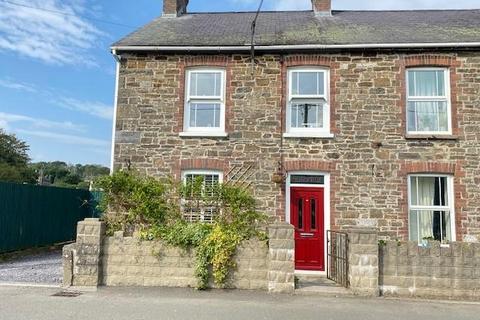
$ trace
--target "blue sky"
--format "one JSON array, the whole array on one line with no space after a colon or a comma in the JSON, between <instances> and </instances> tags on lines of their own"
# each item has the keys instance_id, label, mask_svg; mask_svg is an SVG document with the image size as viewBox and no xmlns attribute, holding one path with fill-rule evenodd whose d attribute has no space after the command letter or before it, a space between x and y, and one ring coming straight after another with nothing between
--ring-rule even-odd
<instances>
[{"instance_id":1,"label":"blue sky","mask_svg":"<svg viewBox=\"0 0 480 320\"><path fill-rule=\"evenodd\" d=\"M119 1L115 0L0 0L0 127L28 142L31 147L30 154L33 161L49 161L60 160L72 163L91 163L109 165L115 76L115 63L109 51L109 45L128 33L150 21L161 13L162 0ZM363 0L333 0L333 9L434 9L451 8L455 9L480 7L478 0ZM256 9L259 0L191 0L189 7L190 12L209 11L243 11ZM264 10L290 10L310 8L310 0L265 0ZM43 8L49 12L28 8L21 5ZM68 15L61 15L52 11L64 12ZM101 23L107 20L116 24Z\"/></svg>"}]
</instances>

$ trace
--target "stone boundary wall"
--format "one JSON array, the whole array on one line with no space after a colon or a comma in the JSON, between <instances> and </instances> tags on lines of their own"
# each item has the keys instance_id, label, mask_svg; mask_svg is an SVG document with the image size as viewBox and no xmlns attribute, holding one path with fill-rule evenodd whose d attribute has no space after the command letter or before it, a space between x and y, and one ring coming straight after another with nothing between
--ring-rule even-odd
<instances>
[{"instance_id":1,"label":"stone boundary wall","mask_svg":"<svg viewBox=\"0 0 480 320\"><path fill-rule=\"evenodd\" d=\"M144 241L130 237L126 237L120 232L113 237L105 238L102 248L102 258L101 263L102 277L99 284L110 286L151 286L174 287L195 287L197 283L195 275L195 250L187 250L169 246L161 241ZM227 282L227 288L267 290L268 256L268 248L266 243L256 240L250 240L242 243L235 257L236 269L232 271ZM213 281L209 286L214 287Z\"/></svg>"},{"instance_id":2,"label":"stone boundary wall","mask_svg":"<svg viewBox=\"0 0 480 320\"><path fill-rule=\"evenodd\" d=\"M348 253L348 262L349 268L348 272L350 288L355 295L378 296L378 276L379 272L378 263L378 233L377 229L361 228L356 229L351 229L348 233L349 244Z\"/></svg>"},{"instance_id":3,"label":"stone boundary wall","mask_svg":"<svg viewBox=\"0 0 480 320\"><path fill-rule=\"evenodd\" d=\"M104 223L96 219L87 219L78 223L77 236L77 242L63 248L64 286L87 287L95 287L99 285L116 286L154 286L177 287L195 287L197 283L195 275L195 250L185 250L167 245L161 241L144 241L131 237L124 237L122 232L118 232L112 237L104 237L105 231ZM294 293L294 250L293 227L285 222L269 226L269 245L265 242L254 240L244 241L239 248L235 257L236 268L231 273L227 282L227 288L265 290L273 292Z\"/></svg>"},{"instance_id":4,"label":"stone boundary wall","mask_svg":"<svg viewBox=\"0 0 480 320\"><path fill-rule=\"evenodd\" d=\"M400 242L390 241L383 245L379 245L380 261L380 274L379 281L381 294L385 296L397 296L412 297L480 300L480 243L455 242L443 247L439 242L431 241L426 247L418 246L418 242Z\"/></svg>"},{"instance_id":5,"label":"stone boundary wall","mask_svg":"<svg viewBox=\"0 0 480 320\"><path fill-rule=\"evenodd\" d=\"M269 226L269 260L268 283L268 290L271 292L293 293L295 289L294 271L295 267L294 256L295 243L294 238L294 229L292 225L285 223L277 223Z\"/></svg>"}]
</instances>

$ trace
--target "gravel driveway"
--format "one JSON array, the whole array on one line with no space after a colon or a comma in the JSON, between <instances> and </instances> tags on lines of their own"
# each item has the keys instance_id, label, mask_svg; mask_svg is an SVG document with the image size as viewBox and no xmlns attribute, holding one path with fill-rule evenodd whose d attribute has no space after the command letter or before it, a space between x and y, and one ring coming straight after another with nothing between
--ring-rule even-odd
<instances>
[{"instance_id":1,"label":"gravel driveway","mask_svg":"<svg viewBox=\"0 0 480 320\"><path fill-rule=\"evenodd\" d=\"M60 250L46 252L36 253L24 256L16 257L4 262L0 262L0 282L24 283L45 284L60 284L62 280L62 251Z\"/></svg>"}]
</instances>

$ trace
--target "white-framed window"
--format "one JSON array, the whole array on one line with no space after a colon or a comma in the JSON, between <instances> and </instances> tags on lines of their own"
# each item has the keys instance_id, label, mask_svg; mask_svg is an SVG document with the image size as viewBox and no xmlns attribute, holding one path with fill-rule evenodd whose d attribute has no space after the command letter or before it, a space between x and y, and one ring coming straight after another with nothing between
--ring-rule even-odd
<instances>
[{"instance_id":1,"label":"white-framed window","mask_svg":"<svg viewBox=\"0 0 480 320\"><path fill-rule=\"evenodd\" d=\"M288 70L288 95L286 113L286 117L287 131L285 136L326 137L331 137L330 130L329 84L329 70L322 68L293 68Z\"/></svg>"},{"instance_id":2,"label":"white-framed window","mask_svg":"<svg viewBox=\"0 0 480 320\"><path fill-rule=\"evenodd\" d=\"M409 237L411 241L418 241L419 243L423 240L435 240L447 243L455 240L455 222L453 181L453 177L446 175L421 174L417 175L411 175L408 177L409 211Z\"/></svg>"},{"instance_id":3,"label":"white-framed window","mask_svg":"<svg viewBox=\"0 0 480 320\"><path fill-rule=\"evenodd\" d=\"M219 171L207 170L188 170L182 172L182 180L186 187L193 184L200 179L202 180L201 192L209 196L213 195L216 186L223 182L223 173ZM182 210L184 219L190 222L195 222L199 221L206 222L213 222L216 214L218 214L218 207L209 203L205 203L190 199L187 197L182 200Z\"/></svg>"},{"instance_id":4,"label":"white-framed window","mask_svg":"<svg viewBox=\"0 0 480 320\"><path fill-rule=\"evenodd\" d=\"M194 68L186 71L185 101L184 114L184 132L202 135L213 135L225 132L225 104L226 78L224 69L208 68Z\"/></svg>"},{"instance_id":5,"label":"white-framed window","mask_svg":"<svg viewBox=\"0 0 480 320\"><path fill-rule=\"evenodd\" d=\"M406 70L407 88L407 133L412 134L451 134L452 121L451 116L450 83L450 71L446 68L411 68Z\"/></svg>"}]
</instances>

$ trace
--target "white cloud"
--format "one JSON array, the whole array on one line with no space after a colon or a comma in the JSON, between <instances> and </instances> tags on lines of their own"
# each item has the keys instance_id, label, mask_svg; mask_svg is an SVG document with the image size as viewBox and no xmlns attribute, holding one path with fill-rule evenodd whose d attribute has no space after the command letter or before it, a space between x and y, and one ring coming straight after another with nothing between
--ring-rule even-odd
<instances>
[{"instance_id":1,"label":"white cloud","mask_svg":"<svg viewBox=\"0 0 480 320\"><path fill-rule=\"evenodd\" d=\"M85 127L80 125L75 124L69 121L60 122L44 119L38 118L34 118L22 115L0 112L0 126L8 130L8 129L12 123L24 122L36 128L40 128L59 129L82 132L85 132Z\"/></svg>"},{"instance_id":2,"label":"white cloud","mask_svg":"<svg viewBox=\"0 0 480 320\"><path fill-rule=\"evenodd\" d=\"M83 136L79 136L64 134L54 133L56 132L29 130L17 129L16 132L27 136L33 136L50 139L60 143L71 145L83 145L93 147L104 147L108 148L111 142L109 141L97 139L89 138Z\"/></svg>"},{"instance_id":3,"label":"white cloud","mask_svg":"<svg viewBox=\"0 0 480 320\"><path fill-rule=\"evenodd\" d=\"M113 106L109 105L100 102L88 101L82 101L72 98L62 97L57 100L53 102L61 107L71 110L77 111L89 114L96 117L109 120L113 119Z\"/></svg>"},{"instance_id":4,"label":"white cloud","mask_svg":"<svg viewBox=\"0 0 480 320\"><path fill-rule=\"evenodd\" d=\"M96 64L88 52L103 34L100 30L80 16L87 10L86 0L15 0L16 5L6 2L0 1L0 50L11 51L24 56L37 59L47 63L60 65L73 64L94 65ZM21 5L40 8L47 10L63 12L70 15L63 15L53 12L43 11L22 6Z\"/></svg>"},{"instance_id":5,"label":"white cloud","mask_svg":"<svg viewBox=\"0 0 480 320\"><path fill-rule=\"evenodd\" d=\"M33 85L25 83L14 81L8 78L3 78L5 79L0 79L0 87L4 87L4 88L17 90L29 92L35 92L37 91Z\"/></svg>"}]
</instances>

